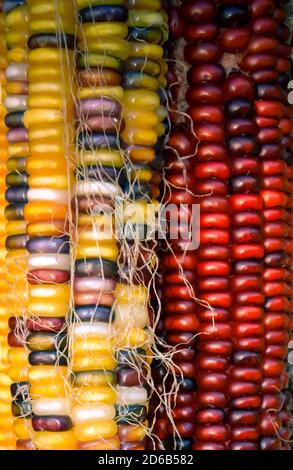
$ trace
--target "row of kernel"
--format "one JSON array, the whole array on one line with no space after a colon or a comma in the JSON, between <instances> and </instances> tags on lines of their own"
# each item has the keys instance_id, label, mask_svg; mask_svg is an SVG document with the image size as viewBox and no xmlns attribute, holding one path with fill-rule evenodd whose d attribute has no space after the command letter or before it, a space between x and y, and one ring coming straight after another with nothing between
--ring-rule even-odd
<instances>
[{"instance_id":1,"label":"row of kernel","mask_svg":"<svg viewBox=\"0 0 293 470\"><path fill-rule=\"evenodd\" d=\"M292 138L293 124L291 115L292 113L292 104L291 93L293 92L288 90L289 86L289 80L293 74L288 72L288 64L292 58L292 49L288 43L290 35L290 29L287 23L287 19L279 25L279 35L280 49L283 58L285 58L287 64L286 83L288 81L286 93L285 116L280 122L283 134L284 151L283 158L286 163L287 167L286 175L288 184L286 190L288 198L286 208L286 219L288 224L287 243L288 264L287 267L286 278L288 289L288 299L290 303L288 314L289 314L288 330L289 334L289 339L287 361L287 368L288 378L286 399L280 414L281 421L283 426L288 426L290 430L290 445L292 450L293 420L292 421L293 404L293 377L292 356L293 340L292 342L293 326L292 304L293 296L293 234L292 230L293 214L293 163ZM286 4L287 15L291 16L290 11L292 12L292 4Z\"/></svg>"},{"instance_id":2,"label":"row of kernel","mask_svg":"<svg viewBox=\"0 0 293 470\"><path fill-rule=\"evenodd\" d=\"M28 154L28 134L24 124L24 113L27 108L27 96L28 92L27 69L28 10L24 1L4 1L5 20L7 29L6 38L8 49L8 66L6 72L7 83L6 87L7 95L5 101L7 113L5 121L9 130L7 134L8 146L8 160L7 164L8 174L6 180L7 189L6 194L8 205L5 210L7 222L6 229L6 247L8 251L6 260L7 270L7 279L11 287L8 302L11 307L9 325L11 331L9 335L9 344L11 348L9 352L10 370L10 376L13 383L11 387L13 401L12 410L15 417L15 429L18 449L29 449L33 447L31 439L31 405L29 395L28 362L28 353L25 347L26 334L25 321L27 310L26 252L26 224L24 214L25 204L27 203L28 179L26 166Z\"/></svg>"},{"instance_id":3,"label":"row of kernel","mask_svg":"<svg viewBox=\"0 0 293 470\"><path fill-rule=\"evenodd\" d=\"M156 169L159 161L160 139L165 134L165 127L162 122L167 117L164 105L164 97L160 90L165 84L166 67L163 61L163 44L166 38L165 16L160 1L131 0L126 2L130 13L128 18L130 55L124 63L123 86L125 90L123 113L125 125L122 135L125 151L127 179L124 188L124 195L127 208L123 221L124 231L119 281L116 292L117 300L116 313L121 317L118 333L121 338L121 349L118 356L117 385L119 408L119 431L121 442L121 449L130 450L143 450L146 444L148 401L148 391L147 384L151 359L149 348L150 331L149 316L149 296L148 287L152 276L153 246L148 233L152 228L156 207L155 200L159 194L160 177ZM127 319L126 329L122 322L122 318Z\"/></svg>"},{"instance_id":4,"label":"row of kernel","mask_svg":"<svg viewBox=\"0 0 293 470\"><path fill-rule=\"evenodd\" d=\"M71 332L72 344L72 368L73 402L72 415L75 426L75 432L79 450L112 450L119 449L120 443L116 421L116 411L117 395L116 390L115 329L117 318L113 311L114 307L118 257L119 253L115 232L114 217L116 204L121 193L121 185L124 179L122 170L123 156L120 147L120 133L123 126L122 114L123 89L121 85L121 63L129 57L129 47L125 38L128 32L127 23L128 11L123 5L124 1L97 1L79 0L79 39L77 61L77 78L78 82L76 123L77 131L77 156L75 164L76 182L74 206L76 207L76 242L74 288L74 309Z\"/></svg>"},{"instance_id":5,"label":"row of kernel","mask_svg":"<svg viewBox=\"0 0 293 470\"><path fill-rule=\"evenodd\" d=\"M9 312L7 306L7 299L8 285L5 277L5 269L6 247L5 248L6 230L5 207L6 206L5 195L5 179L7 172L7 165L8 148L6 135L7 129L4 120L6 114L4 105L6 80L5 73L7 66L7 53L5 37L5 18L2 12L3 2L0 2L0 51L1 55L0 64L0 102L0 178L1 196L0 203L0 270L1 274L0 289L1 296L0 303L0 402L0 450L13 450L15 447L15 436L13 428L13 420L11 411L10 396L10 385L8 357L8 320Z\"/></svg>"},{"instance_id":6,"label":"row of kernel","mask_svg":"<svg viewBox=\"0 0 293 470\"><path fill-rule=\"evenodd\" d=\"M34 444L38 450L76 449L76 441L72 429L73 425L70 416L70 401L67 388L67 367L68 363L67 350L67 333L66 324L70 306L70 249L68 232L70 191L71 178L70 165L73 143L72 124L73 117L72 80L73 68L72 64L75 26L74 6L72 0L28 0L29 18L29 33L28 76L29 86L28 109L24 116L24 120L28 133L30 151L27 166L29 177L28 203L25 209L25 218L27 223L28 279L28 329L27 346L30 351L29 358L29 375L33 414L32 423Z\"/></svg>"},{"instance_id":7,"label":"row of kernel","mask_svg":"<svg viewBox=\"0 0 293 470\"><path fill-rule=\"evenodd\" d=\"M260 389L262 374L260 365L262 357L263 333L263 304L264 300L263 285L263 233L262 200L260 192L260 174L259 147L257 138L258 128L254 107L255 93L255 85L252 79L243 73L242 64L251 39L249 28L251 23L251 12L245 4L240 4L235 7L222 6L220 21L227 28L223 36L222 43L233 56L238 52L241 59L239 68L230 74L226 82L225 94L227 141L231 166L231 190L230 205L232 216L231 247L232 269L232 305L231 316L233 332L233 348L229 378L229 411L227 420L230 427L230 438L229 449L234 450L258 450L259 431L257 425L261 400ZM236 31L231 26L231 22L235 23Z\"/></svg>"}]
</instances>

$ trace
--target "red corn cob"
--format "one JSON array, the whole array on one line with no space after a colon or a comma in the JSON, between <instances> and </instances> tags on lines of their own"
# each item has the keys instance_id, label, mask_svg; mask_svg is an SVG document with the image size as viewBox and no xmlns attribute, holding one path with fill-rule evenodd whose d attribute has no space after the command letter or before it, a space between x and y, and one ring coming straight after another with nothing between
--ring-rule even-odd
<instances>
[{"instance_id":1,"label":"red corn cob","mask_svg":"<svg viewBox=\"0 0 293 470\"><path fill-rule=\"evenodd\" d=\"M283 2L258 0L236 2L187 0L182 3L179 13L172 7L170 25L173 39L184 37L186 44L184 50L185 59L191 66L187 74L189 88L186 93L187 111L192 121L192 131L185 119L185 128L176 128L170 136L169 144L181 159L171 169L167 158L166 181L188 185L196 195L195 200L188 192L172 188L170 200L178 204L184 197L191 203L199 203L201 210L200 248L190 253L178 256L183 245L181 240L170 243L177 256L186 279L191 282L196 297L208 303L212 310L190 298L182 277L178 281L172 254L162 255L162 275L164 318L161 327L172 346L188 339L196 332L202 333L191 345L185 357L193 365L181 369L184 375L190 373L198 389L189 399L185 414L174 406L175 425L180 417L184 425L176 426L182 439L181 448L188 448L192 430L194 439L193 450L251 450L288 449L290 413L285 366L289 336L292 288L290 254L292 250L292 207L291 132L290 110L286 90L290 69L288 38ZM182 335L177 319L179 310L186 326L191 314L201 323ZM164 410L161 410L161 419L157 421L160 437L170 445L172 430L166 431ZM176 82L176 66L169 71L170 81ZM194 154L194 158L183 160L182 156ZM174 110L170 118L179 119ZM158 374L162 384L163 372ZM175 92L181 97L182 89Z\"/></svg>"}]
</instances>

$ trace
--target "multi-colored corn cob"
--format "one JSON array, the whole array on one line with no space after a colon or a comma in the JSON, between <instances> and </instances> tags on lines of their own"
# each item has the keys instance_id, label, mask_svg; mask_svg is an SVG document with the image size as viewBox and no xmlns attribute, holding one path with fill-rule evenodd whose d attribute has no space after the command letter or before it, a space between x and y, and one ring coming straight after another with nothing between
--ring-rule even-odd
<instances>
[{"instance_id":1,"label":"multi-colored corn cob","mask_svg":"<svg viewBox=\"0 0 293 470\"><path fill-rule=\"evenodd\" d=\"M72 415L75 426L75 433L80 450L111 450L119 449L120 443L115 419L117 398L116 390L115 327L114 308L117 271L117 262L119 251L116 238L114 221L115 207L121 194L123 156L120 146L120 132L123 125L122 116L123 89L121 85L121 75L122 61L127 59L129 54L129 45L125 39L128 32L127 22L128 12L121 0L115 2L78 0L80 28L77 61L77 78L78 84L76 125L77 129L76 182L74 203L76 216L76 240L74 290L74 312L72 318L71 337L72 341L73 399Z\"/></svg>"},{"instance_id":2,"label":"multi-colored corn cob","mask_svg":"<svg viewBox=\"0 0 293 470\"><path fill-rule=\"evenodd\" d=\"M72 0L28 0L29 20L28 61L29 65L28 76L29 83L28 109L24 116L24 122L28 132L30 151L27 166L29 177L28 203L25 208L25 218L27 223L28 279L28 328L27 346L30 351L29 358L29 376L33 415L32 422L34 443L37 449L51 450L76 449L76 440L72 429L70 397L67 382L68 365L67 350L67 331L66 327L70 306L70 247L68 234L72 155L74 142L73 138L73 99L72 95L73 57L75 26L74 6Z\"/></svg>"},{"instance_id":3,"label":"multi-colored corn cob","mask_svg":"<svg viewBox=\"0 0 293 470\"><path fill-rule=\"evenodd\" d=\"M7 164L8 174L6 180L7 187L6 196L8 204L5 211L7 221L6 230L6 246L8 253L6 258L7 280L10 286L10 292L7 299L10 310L11 309L9 321L10 332L8 337L8 341L11 348L9 354L11 386L12 401L12 410L15 417L15 431L17 439L17 449L32 449L31 432L31 405L29 395L28 366L28 352L25 347L26 335L25 323L27 314L27 291L26 270L27 264L26 239L26 222L24 216L24 210L27 199L28 184L26 168L26 163L28 155L28 135L24 123L23 117L27 107L27 95L28 91L27 74L28 13L26 4L22 1L16 2L4 1L5 20L7 29L6 38L8 49L8 66L6 70L6 87L7 95L5 101L7 113L5 120L8 131L7 135L8 145L8 160Z\"/></svg>"},{"instance_id":4,"label":"multi-colored corn cob","mask_svg":"<svg viewBox=\"0 0 293 470\"><path fill-rule=\"evenodd\" d=\"M4 2L0 2L0 53L1 57L0 62L0 186L1 190L0 201L0 268L1 272L0 291L0 389L0 450L13 450L15 447L15 436L13 428L13 420L11 411L10 396L10 384L8 356L8 325L9 309L7 303L8 284L6 280L5 266L6 250L6 227L5 208L6 204L5 197L5 181L7 170L8 145L6 136L7 128L4 121L6 113L4 105L6 80L5 73L7 66L7 51L5 37L5 18L2 10Z\"/></svg>"},{"instance_id":5,"label":"multi-colored corn cob","mask_svg":"<svg viewBox=\"0 0 293 470\"><path fill-rule=\"evenodd\" d=\"M160 175L157 170L160 166L161 158L158 153L160 149L160 139L165 133L164 121L167 114L164 104L164 95L159 89L165 87L166 65L163 60L163 45L166 38L166 19L160 1L131 0L126 3L129 9L129 33L130 55L128 60L124 62L123 85L125 89L123 115L126 124L122 134L125 151L127 180L124 186L125 210L123 217L124 234L125 238L122 244L120 263L120 277L116 292L117 302L115 313L119 322L116 329L121 338L121 349L118 356L117 387L119 407L118 412L119 432L122 450L143 450L146 444L145 439L147 433L148 391L147 384L151 360L150 346L152 341L149 316L150 290L152 275L155 265L153 240L151 236L157 208L156 202L159 192Z\"/></svg>"}]
</instances>

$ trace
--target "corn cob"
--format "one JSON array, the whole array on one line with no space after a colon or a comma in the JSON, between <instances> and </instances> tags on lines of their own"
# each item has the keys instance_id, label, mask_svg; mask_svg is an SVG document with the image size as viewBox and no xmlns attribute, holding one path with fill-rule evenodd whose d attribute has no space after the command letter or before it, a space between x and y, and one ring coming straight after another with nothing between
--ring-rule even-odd
<instances>
[{"instance_id":1,"label":"corn cob","mask_svg":"<svg viewBox=\"0 0 293 470\"><path fill-rule=\"evenodd\" d=\"M177 2L170 2L168 10L169 19L168 78L170 118L172 122L172 127L164 154L164 162L165 192L164 203L176 210L173 217L170 213L170 229L167 250L165 249L160 257L161 265L161 296L164 300L162 304L162 317L158 332L175 352L172 357L173 371L167 370L166 365L163 360L159 367L155 367L153 372L157 381L157 389L162 396L167 395L164 400L171 410L171 417L166 406L159 405L155 414L155 433L158 439L158 448L186 450L191 448L193 442L196 382L194 381L196 346L194 339L199 325L195 311L194 286L195 278L192 269L195 259L194 249L189 251L186 237L191 221L191 209L196 200L193 194L194 179L193 175L195 138L185 125L179 123L184 119L180 110L182 106L180 95L184 96L185 83L182 79L182 71L176 62L181 50L182 22L179 16ZM177 224L173 222L174 216L178 218ZM179 226L185 227L185 231L179 230ZM165 383L160 383L162 378L166 379ZM177 233L173 232L176 228Z\"/></svg>"},{"instance_id":2,"label":"corn cob","mask_svg":"<svg viewBox=\"0 0 293 470\"><path fill-rule=\"evenodd\" d=\"M164 95L158 90L165 87L165 80L166 67L163 60L163 44L166 38L165 18L160 1L130 0L126 2L129 12L129 32L130 56L124 63L123 85L125 89L123 114L125 125L122 135L126 156L126 166L127 180L124 186L124 194L126 205L126 210L123 216L124 240L122 244L120 262L120 277L116 292L117 303L115 313L118 317L117 330L121 340L118 362L117 378L119 435L122 450L141 450L145 448L148 429L147 415L148 409L148 390L146 386L149 379L151 358L150 347L152 340L148 311L150 299L148 288L151 284L155 261L153 240L148 232L152 231L157 207L155 201L159 194L160 176L159 172L161 157L155 155L159 150L161 137L165 134L164 120L167 114L164 104Z\"/></svg>"},{"instance_id":3,"label":"corn cob","mask_svg":"<svg viewBox=\"0 0 293 470\"><path fill-rule=\"evenodd\" d=\"M184 142L190 154L195 153L194 167L195 183L192 190L201 197L196 200L201 209L201 222L200 247L193 256L190 252L191 279L197 279L195 294L201 301L207 302L212 309L198 305L192 309L200 320L198 346L199 355L195 357L195 367L191 373L196 382L198 390L184 416L195 416L193 431L195 450L245 450L288 449L290 415L288 411L287 382L284 360L287 352L290 303L287 298L290 291L288 274L285 269L291 236L288 224L290 207L286 193L288 174L290 124L286 93L281 89L287 86L289 66L287 58L290 51L285 45L288 34L283 22L285 15L281 2L261 2L256 0L248 4L244 1L230 6L226 2L200 1L182 1L180 14L173 13L173 25L178 35L183 35L186 41L185 58L192 66L187 75L190 88L186 93L187 111L192 120L197 144L192 143L191 137L184 128L177 129L176 140L170 135L170 144L180 155ZM179 285L170 289L163 280L163 291L165 311L170 297L181 296L186 300L188 295ZM163 266L166 271L172 267L172 256L164 256ZM185 429L181 428L181 440L174 445L187 445ZM174 310L171 324L175 324L175 314L179 310ZM174 411L175 423L179 413L176 407ZM194 355L192 344L188 352ZM181 268L186 262L180 259Z\"/></svg>"},{"instance_id":4,"label":"corn cob","mask_svg":"<svg viewBox=\"0 0 293 470\"><path fill-rule=\"evenodd\" d=\"M184 51L186 60L192 64L187 77L190 88L186 98L190 106L187 111L193 121L194 131L199 142L196 154L196 163L194 168L195 182L194 190L199 196L198 202L201 211L200 248L198 252L196 268L198 280L197 296L201 301L205 301L208 305L197 308L200 323L199 354L196 360L198 390L196 399L197 411L195 419L196 426L194 450L224 450L228 437L228 431L225 421L225 409L228 403L227 383L228 379L229 358L232 348L230 314L231 301L229 276L231 267L230 252L230 237L229 228L231 219L228 202L230 170L225 140L223 102L223 89L226 74L224 68L218 63L222 55L219 43L219 29L213 27L217 10L214 2L208 2L199 6L199 11L194 14L193 5L189 3L182 5L182 16L189 23L184 34L187 44ZM197 27L206 21L209 26L204 31L202 41L198 36ZM208 86L214 86L215 90L211 91ZM214 410L208 409L212 403ZM207 91L207 98L202 97Z\"/></svg>"},{"instance_id":5,"label":"corn cob","mask_svg":"<svg viewBox=\"0 0 293 470\"><path fill-rule=\"evenodd\" d=\"M31 404L29 394L28 367L28 353L25 347L26 333L25 323L27 312L26 251L26 223L24 217L24 210L27 199L27 181L26 162L28 154L28 138L27 131L24 126L23 116L27 106L27 50L28 28L28 14L25 2L8 2L4 1L5 20L7 29L6 38L8 49L8 66L6 70L7 86L6 84L7 95L5 102L7 113L5 120L8 130L7 136L8 144L8 157L7 168L9 173L6 179L7 190L6 197L8 204L5 211L7 221L6 230L6 247L8 251L6 259L7 273L7 280L11 288L8 299L11 310L9 321L10 332L8 338L10 347L9 354L11 386L12 401L12 413L16 417L14 427L17 439L17 449L33 449L31 438Z\"/></svg>"},{"instance_id":6,"label":"corn cob","mask_svg":"<svg viewBox=\"0 0 293 470\"><path fill-rule=\"evenodd\" d=\"M243 69L240 64L240 71L236 74L230 74L226 82L225 110L229 117L227 124L228 139L227 144L231 157L233 183L230 204L232 215L232 277L234 296L232 300L232 312L234 340L234 346L231 358L230 381L229 385L230 395L230 409L228 422L231 426L230 431L231 438L230 449L235 450L255 450L259 448L259 431L257 425L261 403L261 380L262 376L260 364L264 345L263 309L264 301L263 275L264 271L263 224L263 201L260 191L260 183L261 179L259 147L257 136L257 118L253 104L256 97L254 81L242 73ZM246 6L241 6L241 14L247 18L238 24L239 31L245 32L245 28L249 23L249 15ZM246 60L245 55L250 38L241 45L242 61ZM240 47L235 36L234 43L234 52ZM221 19L225 17L226 11L224 6L221 11ZM233 105L236 109L237 115L231 113ZM247 106L245 111L242 106Z\"/></svg>"},{"instance_id":7,"label":"corn cob","mask_svg":"<svg viewBox=\"0 0 293 470\"><path fill-rule=\"evenodd\" d=\"M70 279L69 210L71 179L71 158L74 144L72 131L73 111L72 86L74 34L75 30L74 6L72 0L29 0L29 34L28 74L29 86L28 109L24 116L24 122L28 130L30 152L27 167L29 178L28 203L25 209L25 218L27 223L28 279L28 331L27 344L29 351L29 374L33 414L32 423L34 444L38 450L70 450L76 448L76 441L72 428L70 399L68 395L67 379L68 369L66 323L68 319L70 304Z\"/></svg>"},{"instance_id":8,"label":"corn cob","mask_svg":"<svg viewBox=\"0 0 293 470\"><path fill-rule=\"evenodd\" d=\"M6 136L7 130L4 120L6 112L4 106L6 78L5 77L5 70L7 66L7 53L5 37L5 20L2 12L3 2L0 3L0 49L1 53L0 66L0 85L1 89L0 104L0 182L1 189L0 212L0 235L1 239L0 250L1 281L0 288L1 295L0 312L0 394L1 398L0 413L0 449L5 450L13 450L15 447L15 436L13 428L13 420L11 411L10 396L10 385L8 357L8 344L7 340L8 330L8 312L6 295L8 291L8 286L5 277L5 258L7 253L5 246L6 227L5 210L5 179L7 172L7 164L8 148Z\"/></svg>"},{"instance_id":9,"label":"corn cob","mask_svg":"<svg viewBox=\"0 0 293 470\"><path fill-rule=\"evenodd\" d=\"M120 147L120 130L123 125L122 116L123 89L121 85L121 73L122 61L128 59L129 47L125 38L128 32L127 23L128 13L121 0L113 2L78 0L80 32L77 61L77 77L79 89L77 95L77 134L76 183L74 204L76 215L76 246L74 288L74 300L75 308L72 320L72 346L73 394L74 400L72 412L79 450L114 450L120 447L117 425L115 420L117 397L116 391L115 326L113 311L117 272L117 263L119 252L116 238L114 221L115 207L121 192L123 157Z\"/></svg>"}]
</instances>

